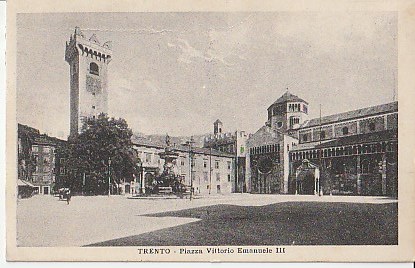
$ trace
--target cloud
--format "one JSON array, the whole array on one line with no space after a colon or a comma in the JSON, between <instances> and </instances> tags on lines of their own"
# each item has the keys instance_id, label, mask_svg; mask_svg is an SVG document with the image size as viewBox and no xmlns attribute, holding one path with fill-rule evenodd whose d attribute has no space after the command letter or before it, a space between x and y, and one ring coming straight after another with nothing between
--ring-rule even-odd
<instances>
[{"instance_id":1,"label":"cloud","mask_svg":"<svg viewBox=\"0 0 415 268\"><path fill-rule=\"evenodd\" d=\"M82 31L87 32L87 31L96 32L126 32L142 34L151 34L149 35L155 34L159 34L172 33L173 31L174 30L164 29L158 30L151 28L143 28L139 29L129 28L110 28L112 29L106 28L82 28ZM71 28L67 30L69 31L74 30Z\"/></svg>"},{"instance_id":2,"label":"cloud","mask_svg":"<svg viewBox=\"0 0 415 268\"><path fill-rule=\"evenodd\" d=\"M238 61L243 61L247 60L246 56L247 38L247 34L254 20L252 20L253 14L240 19L226 27L210 28L203 36L204 40L203 44L207 44L207 48L197 48L189 42L189 38L194 38L194 34L189 36L189 33L185 31L181 32L176 41L167 42L167 47L178 50L180 54L177 59L177 61L188 64L194 63L200 60L207 62L214 62L221 63L223 66L230 67L234 66Z\"/></svg>"},{"instance_id":3,"label":"cloud","mask_svg":"<svg viewBox=\"0 0 415 268\"><path fill-rule=\"evenodd\" d=\"M205 52L197 49L188 43L189 41L178 37L176 45L168 41L167 46L171 48L178 48L181 53L177 60L184 63L188 64L193 63L198 59L207 62L219 62L228 67L235 65L230 63L225 59L233 53L231 52L226 53L223 51L219 50L212 47L208 48Z\"/></svg>"}]
</instances>

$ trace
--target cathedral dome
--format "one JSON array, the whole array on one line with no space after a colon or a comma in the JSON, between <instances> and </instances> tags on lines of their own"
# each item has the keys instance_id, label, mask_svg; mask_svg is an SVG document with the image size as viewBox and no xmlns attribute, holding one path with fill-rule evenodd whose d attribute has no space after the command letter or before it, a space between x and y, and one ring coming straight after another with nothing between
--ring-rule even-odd
<instances>
[{"instance_id":1,"label":"cathedral dome","mask_svg":"<svg viewBox=\"0 0 415 268\"><path fill-rule=\"evenodd\" d=\"M276 100L273 104L278 104L288 102L303 102L307 104L309 103L306 101L291 93L287 91L281 97Z\"/></svg>"}]
</instances>

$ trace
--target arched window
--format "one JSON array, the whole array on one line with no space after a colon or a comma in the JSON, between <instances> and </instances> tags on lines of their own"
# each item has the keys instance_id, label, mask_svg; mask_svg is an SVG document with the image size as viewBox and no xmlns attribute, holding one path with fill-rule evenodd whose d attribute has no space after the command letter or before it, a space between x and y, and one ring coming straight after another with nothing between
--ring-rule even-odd
<instances>
[{"instance_id":1,"label":"arched window","mask_svg":"<svg viewBox=\"0 0 415 268\"><path fill-rule=\"evenodd\" d=\"M304 113L308 113L308 107L305 105L303 105L303 109Z\"/></svg>"},{"instance_id":2,"label":"arched window","mask_svg":"<svg viewBox=\"0 0 415 268\"><path fill-rule=\"evenodd\" d=\"M362 174L367 174L371 173L371 166L369 161L367 160L363 160L361 163L361 170Z\"/></svg>"},{"instance_id":3,"label":"arched window","mask_svg":"<svg viewBox=\"0 0 415 268\"><path fill-rule=\"evenodd\" d=\"M309 135L305 134L303 136L303 141L306 142L307 142L308 138L308 136Z\"/></svg>"},{"instance_id":4,"label":"arched window","mask_svg":"<svg viewBox=\"0 0 415 268\"><path fill-rule=\"evenodd\" d=\"M90 65L90 73L95 75L99 75L99 68L97 64L93 62L91 62Z\"/></svg>"},{"instance_id":5,"label":"arched window","mask_svg":"<svg viewBox=\"0 0 415 268\"><path fill-rule=\"evenodd\" d=\"M343 127L342 130L343 135L345 135L349 134L349 130L348 127Z\"/></svg>"}]
</instances>

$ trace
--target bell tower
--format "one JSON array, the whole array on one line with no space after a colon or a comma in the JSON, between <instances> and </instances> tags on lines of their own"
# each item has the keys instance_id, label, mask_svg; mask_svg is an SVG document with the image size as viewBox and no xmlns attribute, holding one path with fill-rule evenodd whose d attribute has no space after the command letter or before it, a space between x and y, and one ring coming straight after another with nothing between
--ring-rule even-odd
<instances>
[{"instance_id":1,"label":"bell tower","mask_svg":"<svg viewBox=\"0 0 415 268\"><path fill-rule=\"evenodd\" d=\"M76 136L81 130L82 124L82 120L87 117L94 117L102 113L108 114L108 79L107 75L108 65L111 60L112 54L111 40L101 44L94 33L88 40L79 27L75 27L74 34L71 35L69 42L66 42L65 59L68 63L70 67L70 137Z\"/></svg>"},{"instance_id":2,"label":"bell tower","mask_svg":"<svg viewBox=\"0 0 415 268\"><path fill-rule=\"evenodd\" d=\"M308 102L302 99L297 96L292 94L287 90L284 94L271 105L268 109L268 118L267 125L282 132L286 132L290 130L294 129L301 125L308 117Z\"/></svg>"},{"instance_id":3,"label":"bell tower","mask_svg":"<svg viewBox=\"0 0 415 268\"><path fill-rule=\"evenodd\" d=\"M214 134L215 136L220 135L221 135L223 127L223 123L218 119L214 122Z\"/></svg>"}]
</instances>

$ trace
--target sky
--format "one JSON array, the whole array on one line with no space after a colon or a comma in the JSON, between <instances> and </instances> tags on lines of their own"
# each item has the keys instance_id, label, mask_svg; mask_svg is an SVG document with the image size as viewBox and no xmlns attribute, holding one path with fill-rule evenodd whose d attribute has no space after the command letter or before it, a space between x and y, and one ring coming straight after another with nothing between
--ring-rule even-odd
<instances>
[{"instance_id":1,"label":"sky","mask_svg":"<svg viewBox=\"0 0 415 268\"><path fill-rule=\"evenodd\" d=\"M197 13L65 13L19 14L17 18L17 121L37 128L42 132L65 138L69 133L69 65L64 61L65 46L76 25L80 27L88 38L95 33L101 43L112 40L113 56L108 68L109 90L109 116L125 118L133 131L148 134L191 135L213 132L213 122L218 118L224 123L224 131L244 130L252 134L267 121L267 108L287 90L309 102L309 118L319 117L319 104L322 104L322 116L390 102L394 100L397 88L397 14L393 12L275 12L231 13L201 12Z\"/></svg>"}]
</instances>

